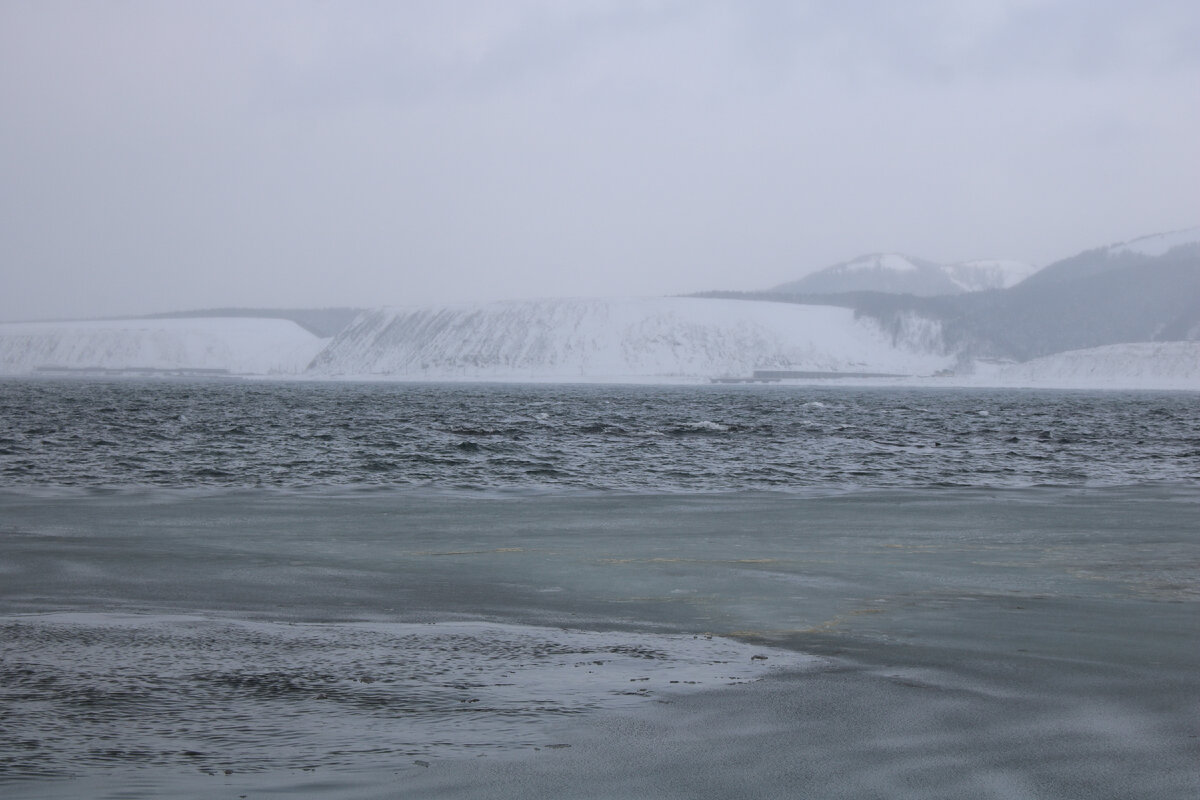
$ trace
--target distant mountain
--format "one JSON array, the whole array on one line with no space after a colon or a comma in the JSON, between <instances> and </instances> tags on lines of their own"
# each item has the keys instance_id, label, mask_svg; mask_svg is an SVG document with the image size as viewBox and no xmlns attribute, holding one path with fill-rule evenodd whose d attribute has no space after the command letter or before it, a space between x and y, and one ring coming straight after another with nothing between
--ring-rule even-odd
<instances>
[{"instance_id":1,"label":"distant mountain","mask_svg":"<svg viewBox=\"0 0 1200 800\"><path fill-rule=\"evenodd\" d=\"M937 315L951 339L999 355L1025 360L1060 352L1128 342L1180 341L1200 339L1200 228L1190 238L1177 234L1141 239L1131 243L1095 249L1051 265L1005 292L961 296L946 303L944 312Z\"/></svg>"},{"instance_id":2,"label":"distant mountain","mask_svg":"<svg viewBox=\"0 0 1200 800\"><path fill-rule=\"evenodd\" d=\"M1023 281L1037 272L1038 268L1025 262L1014 260L984 259L943 265L942 268L953 282L959 287L961 292L973 292L1009 288Z\"/></svg>"},{"instance_id":3,"label":"distant mountain","mask_svg":"<svg viewBox=\"0 0 1200 800\"><path fill-rule=\"evenodd\" d=\"M1177 247L1187 245L1200 244L1200 225L1191 228L1141 237L1128 242L1112 245L1107 248L1112 254L1133 253L1151 256L1158 256L1163 255Z\"/></svg>"},{"instance_id":4,"label":"distant mountain","mask_svg":"<svg viewBox=\"0 0 1200 800\"><path fill-rule=\"evenodd\" d=\"M1098 276L1141 264L1150 263L1155 259L1176 252L1186 253L1191 248L1200 246L1200 227L1143 237L1127 242L1092 249L1055 263L1030 278L1027 286L1043 288L1051 285Z\"/></svg>"},{"instance_id":5,"label":"distant mountain","mask_svg":"<svg viewBox=\"0 0 1200 800\"><path fill-rule=\"evenodd\" d=\"M1036 268L1022 262L1006 260L980 260L949 264L941 264L896 253L866 255L829 267L797 280L778 285L769 291L782 294L831 294L865 291L912 295L922 297L946 295L1011 287L1035 272Z\"/></svg>"},{"instance_id":6,"label":"distant mountain","mask_svg":"<svg viewBox=\"0 0 1200 800\"><path fill-rule=\"evenodd\" d=\"M878 286L895 285L875 280L873 290L835 291L799 293L777 289L760 292L709 292L697 296L840 306L875 320L883 330L901 335L919 320L941 333L940 349L958 353L964 367L977 357L1024 361L1058 353L1125 343L1200 340L1200 226L1089 250L1051 265L1006 288L953 294L926 295L883 291ZM932 275L929 263L880 257L857 272L878 278L877 271L889 271L899 275ZM839 283L813 283L832 288Z\"/></svg>"},{"instance_id":7,"label":"distant mountain","mask_svg":"<svg viewBox=\"0 0 1200 800\"><path fill-rule=\"evenodd\" d=\"M1025 268L1006 261L940 265L895 255L870 256L841 265L806 286L826 287L823 292L710 293L704 297L533 300L404 309L226 309L137 319L0 324L0 374L81 373L156 375L302 375L315 378L461 379L562 381L745 378L762 369L777 377L944 376L952 372L966 384L994 378L1005 385L1115 385L1200 387L1200 227L1093 249L1050 265L1018 282ZM846 285L872 288L835 292ZM963 289L991 285L985 292Z\"/></svg>"},{"instance_id":8,"label":"distant mountain","mask_svg":"<svg viewBox=\"0 0 1200 800\"><path fill-rule=\"evenodd\" d=\"M845 308L690 298L636 298L628 299L554 299L409 309L379 309L364 313L315 358L309 373L317 377L382 377L416 379L466 378L520 380L636 379L744 376L759 368L837 373L931 374L952 364L952 358L936 349L940 331L920 324L904 329L902 334L884 333L876 323Z\"/></svg>"}]
</instances>

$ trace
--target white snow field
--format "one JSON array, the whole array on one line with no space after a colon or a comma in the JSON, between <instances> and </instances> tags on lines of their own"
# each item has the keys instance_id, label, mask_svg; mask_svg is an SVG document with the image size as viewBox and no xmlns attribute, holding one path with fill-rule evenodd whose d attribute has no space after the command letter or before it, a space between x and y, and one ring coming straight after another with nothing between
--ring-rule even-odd
<instances>
[{"instance_id":1,"label":"white snow field","mask_svg":"<svg viewBox=\"0 0 1200 800\"><path fill-rule=\"evenodd\" d=\"M828 271L851 272L857 272L877 270L884 270L894 272L911 272L919 269L918 265L908 257L898 253L886 253L861 256L851 261L833 267Z\"/></svg>"},{"instance_id":2,"label":"white snow field","mask_svg":"<svg viewBox=\"0 0 1200 800\"><path fill-rule=\"evenodd\" d=\"M1036 272L1039 268L1022 261L998 259L977 260L945 265L943 269L949 278L965 292L1007 288L1015 285Z\"/></svg>"},{"instance_id":3,"label":"white snow field","mask_svg":"<svg viewBox=\"0 0 1200 800\"><path fill-rule=\"evenodd\" d=\"M1200 342L1196 341L1126 343L1064 352L1021 363L989 368L981 366L974 380L983 384L1015 387L1180 390L1200 391Z\"/></svg>"},{"instance_id":4,"label":"white snow field","mask_svg":"<svg viewBox=\"0 0 1200 800\"><path fill-rule=\"evenodd\" d=\"M1037 271L1036 267L1021 261L997 259L986 259L947 264L941 264L896 253L880 253L862 256L818 271L798 280L779 285L775 291L807 293L831 293L861 291L872 291L923 296L953 294L1011 287Z\"/></svg>"},{"instance_id":5,"label":"white snow field","mask_svg":"<svg viewBox=\"0 0 1200 800\"><path fill-rule=\"evenodd\" d=\"M25 374L49 370L165 371L218 370L240 375L293 375L301 373L329 340L318 337L289 320L253 318L194 318L186 319L139 319L24 323L0 323L0 374Z\"/></svg>"},{"instance_id":6,"label":"white snow field","mask_svg":"<svg viewBox=\"0 0 1200 800\"><path fill-rule=\"evenodd\" d=\"M999 259L984 259L948 264L938 264L908 257L898 253L887 253L863 256L829 269L830 273L870 272L875 271L883 273L913 273L923 270L940 272L962 291L967 292L1010 287L1037 271L1037 267L1022 261Z\"/></svg>"},{"instance_id":7,"label":"white snow field","mask_svg":"<svg viewBox=\"0 0 1200 800\"><path fill-rule=\"evenodd\" d=\"M143 373L210 371L220 374L328 379L689 382L749 377L754 370L785 370L830 375L785 381L907 385L1200 390L1200 341L1129 343L1061 353L1023 363L977 365L973 374L950 375L957 356L944 350L939 324L916 316L909 318L895 337L845 308L751 301L690 298L637 298L515 301L487 304L368 311L332 340L319 338L289 320L253 318L150 319L0 324L0 375L100 371ZM861 373L882 373L904 377L870 378Z\"/></svg>"},{"instance_id":8,"label":"white snow field","mask_svg":"<svg viewBox=\"0 0 1200 800\"><path fill-rule=\"evenodd\" d=\"M864 372L929 375L950 365L953 356L940 352L940 327L927 320L912 318L895 340L869 319L856 319L851 309L751 301L687 298L638 298L630 299L552 299L406 309L380 309L364 313L315 358L310 375L328 377L385 377L390 379L579 380L617 380L690 379L749 375L754 369L783 369L828 372Z\"/></svg>"}]
</instances>

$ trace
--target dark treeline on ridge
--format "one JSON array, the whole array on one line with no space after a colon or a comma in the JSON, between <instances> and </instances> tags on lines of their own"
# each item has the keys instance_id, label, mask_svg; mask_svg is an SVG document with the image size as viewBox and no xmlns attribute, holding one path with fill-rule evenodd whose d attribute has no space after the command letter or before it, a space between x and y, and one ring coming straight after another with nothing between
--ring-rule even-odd
<instances>
[{"instance_id":1,"label":"dark treeline on ridge","mask_svg":"<svg viewBox=\"0 0 1200 800\"><path fill-rule=\"evenodd\" d=\"M1200 335L1200 243L1176 247L1158 256L1100 248L1057 262L1010 288L931 297L863 291L828 294L799 294L776 291L708 291L691 296L848 307L879 322L884 329L898 336L908 320L916 316L941 322L945 348L974 357L1010 358L1022 361L1064 351L1135 341L1169 341L1193 339Z\"/></svg>"}]
</instances>

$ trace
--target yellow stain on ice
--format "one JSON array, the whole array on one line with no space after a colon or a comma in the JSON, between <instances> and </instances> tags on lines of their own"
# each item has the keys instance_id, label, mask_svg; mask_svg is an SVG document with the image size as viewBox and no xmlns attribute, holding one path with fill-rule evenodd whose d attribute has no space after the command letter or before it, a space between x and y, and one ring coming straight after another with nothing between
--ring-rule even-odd
<instances>
[{"instance_id":1,"label":"yellow stain on ice","mask_svg":"<svg viewBox=\"0 0 1200 800\"><path fill-rule=\"evenodd\" d=\"M880 614L884 613L888 610L884 608L860 608L853 609L809 628L803 629L796 632L803 633L824 633L834 630L838 628L851 617L874 614Z\"/></svg>"}]
</instances>

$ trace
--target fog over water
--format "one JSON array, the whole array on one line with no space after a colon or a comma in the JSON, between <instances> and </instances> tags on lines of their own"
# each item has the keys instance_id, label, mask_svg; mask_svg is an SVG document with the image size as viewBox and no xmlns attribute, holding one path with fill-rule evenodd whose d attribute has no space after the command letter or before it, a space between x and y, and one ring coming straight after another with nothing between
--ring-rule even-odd
<instances>
[{"instance_id":1,"label":"fog over water","mask_svg":"<svg viewBox=\"0 0 1200 800\"><path fill-rule=\"evenodd\" d=\"M1184 0L1129 3L1036 2L808 3L669 2L352 4L218 2L89 4L51 1L0 6L0 264L2 320L98 316L226 306L360 306L547 296L656 294L775 285L864 252L897 251L944 262L986 257L1015 258L1041 265L1099 244L1192 225L1200 199L1198 79L1200 10Z\"/></svg>"}]
</instances>

